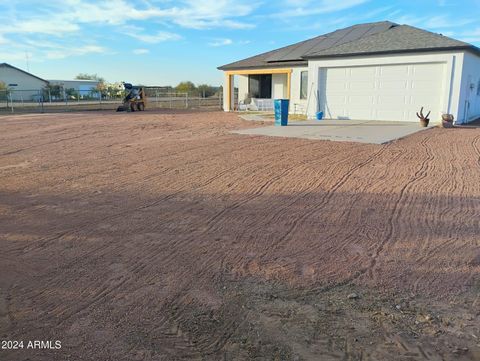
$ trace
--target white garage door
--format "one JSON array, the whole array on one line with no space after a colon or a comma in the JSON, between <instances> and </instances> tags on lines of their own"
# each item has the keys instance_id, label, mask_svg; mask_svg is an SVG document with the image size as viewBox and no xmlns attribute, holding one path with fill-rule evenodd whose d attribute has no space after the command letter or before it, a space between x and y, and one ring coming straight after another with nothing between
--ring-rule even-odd
<instances>
[{"instance_id":1,"label":"white garage door","mask_svg":"<svg viewBox=\"0 0 480 361\"><path fill-rule=\"evenodd\" d=\"M427 63L423 64L412 64L332 68L321 69L319 77L320 107L325 113L326 118L337 119L417 121L416 113L423 105L426 111L432 110L431 120L435 120L440 117L440 112L445 112L444 105L445 72L446 68L445 63Z\"/></svg>"}]
</instances>

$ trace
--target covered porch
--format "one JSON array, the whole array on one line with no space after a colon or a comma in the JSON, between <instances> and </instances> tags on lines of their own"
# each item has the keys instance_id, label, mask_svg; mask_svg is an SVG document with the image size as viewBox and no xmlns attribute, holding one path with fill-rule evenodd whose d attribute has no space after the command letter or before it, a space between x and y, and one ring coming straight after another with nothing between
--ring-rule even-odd
<instances>
[{"instance_id":1,"label":"covered porch","mask_svg":"<svg viewBox=\"0 0 480 361\"><path fill-rule=\"evenodd\" d=\"M280 68L276 69L262 69L240 70L225 71L224 102L224 111L246 110L269 111L273 110L273 99L290 99L291 93L291 84L292 68Z\"/></svg>"}]
</instances>

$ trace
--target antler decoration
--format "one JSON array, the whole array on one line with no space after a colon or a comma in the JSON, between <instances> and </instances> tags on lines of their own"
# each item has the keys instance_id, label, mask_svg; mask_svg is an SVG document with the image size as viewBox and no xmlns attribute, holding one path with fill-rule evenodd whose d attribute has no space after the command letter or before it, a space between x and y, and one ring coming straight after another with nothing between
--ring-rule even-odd
<instances>
[{"instance_id":1,"label":"antler decoration","mask_svg":"<svg viewBox=\"0 0 480 361\"><path fill-rule=\"evenodd\" d=\"M428 118L431 112L430 110L425 117L423 114L423 107L421 107L420 114L417 112L416 114L419 119L427 121L430 119Z\"/></svg>"}]
</instances>

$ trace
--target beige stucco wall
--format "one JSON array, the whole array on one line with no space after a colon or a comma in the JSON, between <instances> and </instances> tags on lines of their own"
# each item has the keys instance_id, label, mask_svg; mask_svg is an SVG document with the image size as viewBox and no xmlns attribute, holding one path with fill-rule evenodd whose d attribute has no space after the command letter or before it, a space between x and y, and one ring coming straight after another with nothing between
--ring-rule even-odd
<instances>
[{"instance_id":1,"label":"beige stucco wall","mask_svg":"<svg viewBox=\"0 0 480 361\"><path fill-rule=\"evenodd\" d=\"M291 79L291 88L290 109L290 113L304 114L306 113L308 100L306 99L300 99L301 75L301 71L308 71L308 67L298 67L293 69ZM310 84L310 76L307 83Z\"/></svg>"},{"instance_id":2,"label":"beige stucco wall","mask_svg":"<svg viewBox=\"0 0 480 361\"><path fill-rule=\"evenodd\" d=\"M275 99L282 99L286 97L287 95L287 75L285 74L273 74L272 77L272 98Z\"/></svg>"}]
</instances>

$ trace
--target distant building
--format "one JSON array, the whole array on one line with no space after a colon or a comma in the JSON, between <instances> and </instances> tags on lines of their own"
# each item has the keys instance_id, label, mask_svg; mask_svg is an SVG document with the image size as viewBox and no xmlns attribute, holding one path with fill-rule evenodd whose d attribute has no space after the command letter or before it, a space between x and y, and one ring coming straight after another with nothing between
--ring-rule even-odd
<instances>
[{"instance_id":1,"label":"distant building","mask_svg":"<svg viewBox=\"0 0 480 361\"><path fill-rule=\"evenodd\" d=\"M23 100L28 101L33 100L40 95L40 90L47 86L49 83L48 81L23 70L6 63L0 63L0 81L6 84L9 89L14 90L11 94L13 100Z\"/></svg>"},{"instance_id":2,"label":"distant building","mask_svg":"<svg viewBox=\"0 0 480 361\"><path fill-rule=\"evenodd\" d=\"M81 95L84 94L88 93L97 88L97 87L100 82L95 80L48 80L49 84L53 86L58 85L63 87L66 89L73 89L80 93Z\"/></svg>"},{"instance_id":3,"label":"distant building","mask_svg":"<svg viewBox=\"0 0 480 361\"><path fill-rule=\"evenodd\" d=\"M79 94L81 98L85 97L98 96L98 94L94 94L100 82L95 80L46 80L23 70L6 63L0 63L0 82L4 83L10 91L9 96L14 101L38 101L42 96L42 90L49 86L59 86L64 88L65 92L61 91L56 95L51 95L51 99L63 99L65 96L77 98Z\"/></svg>"}]
</instances>

